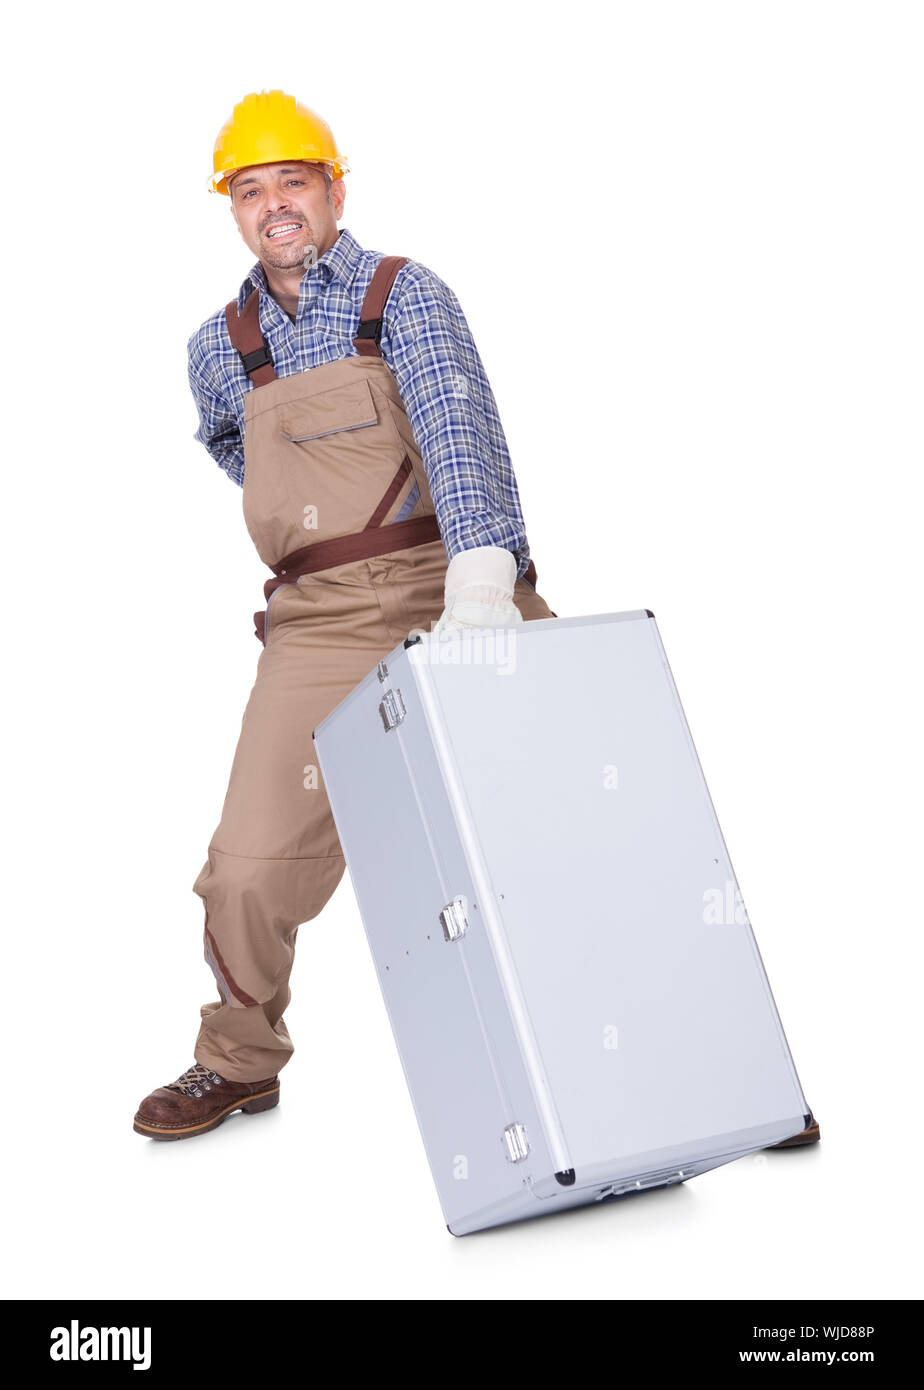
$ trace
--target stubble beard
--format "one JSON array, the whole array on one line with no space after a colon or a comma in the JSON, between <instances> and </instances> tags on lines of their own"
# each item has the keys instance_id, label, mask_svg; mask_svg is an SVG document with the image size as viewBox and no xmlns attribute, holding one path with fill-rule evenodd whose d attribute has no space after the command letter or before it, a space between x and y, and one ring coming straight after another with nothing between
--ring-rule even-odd
<instances>
[{"instance_id":1,"label":"stubble beard","mask_svg":"<svg viewBox=\"0 0 924 1390\"><path fill-rule=\"evenodd\" d=\"M303 224L302 232L295 241L276 247L266 237L262 237L261 253L264 260L273 268L281 271L290 270L303 265L308 246L317 242L308 223L300 217Z\"/></svg>"}]
</instances>

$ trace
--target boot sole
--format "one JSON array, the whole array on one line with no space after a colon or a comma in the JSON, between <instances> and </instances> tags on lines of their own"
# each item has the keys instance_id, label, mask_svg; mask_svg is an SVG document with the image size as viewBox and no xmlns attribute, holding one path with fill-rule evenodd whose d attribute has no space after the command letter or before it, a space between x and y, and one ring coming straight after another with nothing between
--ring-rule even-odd
<instances>
[{"instance_id":1,"label":"boot sole","mask_svg":"<svg viewBox=\"0 0 924 1390\"><path fill-rule=\"evenodd\" d=\"M260 1113L275 1107L279 1103L280 1087L249 1097L242 1097L208 1121L197 1125L170 1128L157 1126L146 1122L136 1114L133 1125L134 1131L156 1140L165 1141L180 1140L206 1132L218 1126L233 1112L240 1110L247 1114Z\"/></svg>"}]
</instances>

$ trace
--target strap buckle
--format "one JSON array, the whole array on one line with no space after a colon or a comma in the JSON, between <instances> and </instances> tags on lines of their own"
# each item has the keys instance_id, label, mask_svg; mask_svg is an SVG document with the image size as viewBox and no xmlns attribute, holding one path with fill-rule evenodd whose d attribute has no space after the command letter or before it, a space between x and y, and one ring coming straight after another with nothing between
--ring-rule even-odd
<instances>
[{"instance_id":1,"label":"strap buckle","mask_svg":"<svg viewBox=\"0 0 924 1390\"><path fill-rule=\"evenodd\" d=\"M354 336L354 339L371 339L380 346L383 321L383 317L381 317L361 321Z\"/></svg>"},{"instance_id":2,"label":"strap buckle","mask_svg":"<svg viewBox=\"0 0 924 1390\"><path fill-rule=\"evenodd\" d=\"M245 372L249 375L264 365L272 365L272 360L267 343L264 337L262 345L250 353L239 353Z\"/></svg>"}]
</instances>

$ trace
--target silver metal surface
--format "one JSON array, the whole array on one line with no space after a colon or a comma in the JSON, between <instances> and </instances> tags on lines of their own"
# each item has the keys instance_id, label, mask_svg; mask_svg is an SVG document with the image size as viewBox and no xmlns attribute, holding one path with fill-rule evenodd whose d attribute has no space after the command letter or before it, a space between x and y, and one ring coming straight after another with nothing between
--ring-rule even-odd
<instances>
[{"instance_id":1,"label":"silver metal surface","mask_svg":"<svg viewBox=\"0 0 924 1390\"><path fill-rule=\"evenodd\" d=\"M801 1132L808 1109L654 620L646 611L533 621L519 625L503 659L448 662L432 633L387 655L387 666L399 690L384 692L375 668L315 730L315 745L446 1223L455 1234L686 1179ZM528 1153L511 1161L506 1133L512 1114L529 1138ZM468 928L459 934L458 903L463 902ZM393 735L381 739L376 709Z\"/></svg>"}]
</instances>

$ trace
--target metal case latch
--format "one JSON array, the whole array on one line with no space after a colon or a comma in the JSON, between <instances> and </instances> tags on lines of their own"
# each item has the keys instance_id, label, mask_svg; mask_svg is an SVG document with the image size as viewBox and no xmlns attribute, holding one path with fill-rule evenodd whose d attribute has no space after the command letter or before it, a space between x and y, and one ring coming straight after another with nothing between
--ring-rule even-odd
<instances>
[{"instance_id":1,"label":"metal case latch","mask_svg":"<svg viewBox=\"0 0 924 1390\"><path fill-rule=\"evenodd\" d=\"M506 1125L503 1136L507 1152L507 1159L512 1162L519 1162L529 1154L529 1147L524 1126L517 1122Z\"/></svg>"},{"instance_id":2,"label":"metal case latch","mask_svg":"<svg viewBox=\"0 0 924 1390\"><path fill-rule=\"evenodd\" d=\"M447 904L439 914L439 919L442 926L444 937L447 942L457 940L465 934L468 924L465 912L464 898L457 897Z\"/></svg>"},{"instance_id":3,"label":"metal case latch","mask_svg":"<svg viewBox=\"0 0 924 1390\"><path fill-rule=\"evenodd\" d=\"M383 698L378 707L386 732L402 722L406 714L406 710L400 689L389 689L384 692Z\"/></svg>"}]
</instances>

